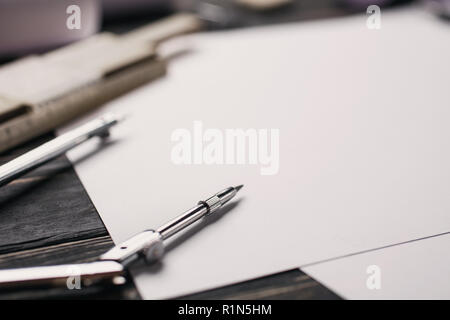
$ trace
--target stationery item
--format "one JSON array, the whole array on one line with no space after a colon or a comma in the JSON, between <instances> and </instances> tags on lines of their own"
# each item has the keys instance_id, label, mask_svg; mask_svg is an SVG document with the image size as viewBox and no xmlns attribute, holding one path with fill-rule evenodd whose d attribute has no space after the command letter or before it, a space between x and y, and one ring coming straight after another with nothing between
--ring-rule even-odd
<instances>
[{"instance_id":1,"label":"stationery item","mask_svg":"<svg viewBox=\"0 0 450 320\"><path fill-rule=\"evenodd\" d=\"M108 114L98 119L89 122L81 126L55 138L5 164L0 167L0 186L4 185L39 166L48 162L62 155L67 151L92 138L97 136L102 137L109 135L109 129L123 118L112 114Z\"/></svg>"},{"instance_id":2,"label":"stationery item","mask_svg":"<svg viewBox=\"0 0 450 320\"><path fill-rule=\"evenodd\" d=\"M240 179L248 186L246 196L234 210L222 216L220 222L204 228L196 227L200 231L167 254L162 269L145 272L131 272L142 297L146 299L175 297L255 278L324 260L450 231L450 149L448 145L450 115L448 81L450 77L450 64L443 63L450 55L450 28L420 8L405 8L382 12L382 29L368 29L366 12L348 18L194 35L174 40L160 48L162 53L170 45L190 48L192 52L172 61L170 75L105 105L102 110L131 113L127 124L111 132L118 142L83 162L75 163L75 169L113 239L117 244L139 231L143 225L160 225L175 210L189 203L194 195ZM246 134L241 161L227 161L227 132ZM89 143L67 153L74 162L92 149ZM278 145L271 143L271 129L279 129ZM185 146L182 163L177 157L180 144ZM272 175L260 175L263 168L272 169ZM444 281L434 286L448 286ZM426 270L419 276L426 278Z\"/></svg>"},{"instance_id":3,"label":"stationery item","mask_svg":"<svg viewBox=\"0 0 450 320\"><path fill-rule=\"evenodd\" d=\"M448 253L450 246L450 232L407 242L358 254L330 260L307 266L301 268L302 271L317 279L324 285L346 299L450 299L450 287L449 283L450 257Z\"/></svg>"},{"instance_id":4,"label":"stationery item","mask_svg":"<svg viewBox=\"0 0 450 320\"><path fill-rule=\"evenodd\" d=\"M160 42L177 35L197 30L200 26L199 20L192 15L180 14L141 28L121 36L107 33L103 33L40 56L30 56L0 67L0 152L38 135L49 131L97 106L165 73L167 63L156 55L156 47Z\"/></svg>"},{"instance_id":5,"label":"stationery item","mask_svg":"<svg viewBox=\"0 0 450 320\"><path fill-rule=\"evenodd\" d=\"M229 187L200 202L195 206L155 230L146 230L136 235L124 242L114 247L99 257L97 261L89 263L76 264L0 270L0 289L7 289L26 286L27 287L36 285L41 286L69 285L74 277L79 277L79 282L86 286L106 281L117 283L119 277L123 275L126 268L139 259L144 258L147 263L152 263L161 259L164 254L164 242L182 230L204 217L211 215L233 198L242 187L243 186Z\"/></svg>"}]
</instances>

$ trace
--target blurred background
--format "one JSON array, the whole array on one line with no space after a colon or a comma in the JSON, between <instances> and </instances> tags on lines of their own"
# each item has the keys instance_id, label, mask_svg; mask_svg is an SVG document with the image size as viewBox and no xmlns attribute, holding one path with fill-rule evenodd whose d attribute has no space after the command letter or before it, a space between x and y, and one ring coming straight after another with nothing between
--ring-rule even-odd
<instances>
[{"instance_id":1,"label":"blurred background","mask_svg":"<svg viewBox=\"0 0 450 320\"><path fill-rule=\"evenodd\" d=\"M206 22L209 31L231 28L239 28L265 24L269 24L316 19L322 19L365 12L369 5L378 5L384 8L396 7L413 2L413 0L125 0L0 0L0 62L6 62L25 54L38 53L64 45L87 37L99 31L111 31L117 33L121 33L179 11L187 11L195 13ZM450 15L450 0L419 0L420 4L427 10L431 10L434 14L447 19ZM81 10L81 29L71 29L62 26L66 26L66 20L70 14L67 8L72 5L77 5Z\"/></svg>"}]
</instances>

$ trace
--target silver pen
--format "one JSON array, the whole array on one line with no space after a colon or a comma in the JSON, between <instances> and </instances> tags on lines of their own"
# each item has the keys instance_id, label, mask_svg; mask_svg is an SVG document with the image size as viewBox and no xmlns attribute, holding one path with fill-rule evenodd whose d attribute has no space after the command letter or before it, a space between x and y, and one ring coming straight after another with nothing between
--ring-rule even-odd
<instances>
[{"instance_id":1,"label":"silver pen","mask_svg":"<svg viewBox=\"0 0 450 320\"><path fill-rule=\"evenodd\" d=\"M121 284L124 280L124 276L128 266L141 258L150 263L160 260L164 253L164 241L198 220L215 212L226 203L231 200L243 186L239 186L226 188L203 201L199 201L198 204L155 230L146 230L117 245L99 257L97 261L87 263L37 267L12 269L0 270L0 289L7 289L20 287L41 286L70 286L70 281L77 276L81 285L88 286L101 283L114 284Z\"/></svg>"},{"instance_id":2,"label":"silver pen","mask_svg":"<svg viewBox=\"0 0 450 320\"><path fill-rule=\"evenodd\" d=\"M104 137L108 135L110 127L121 121L124 117L111 114L107 114L99 118L91 121L57 137L18 157L1 166L0 167L0 187L10 182L20 176L34 169L39 166L56 158L63 154L67 151L96 136Z\"/></svg>"}]
</instances>

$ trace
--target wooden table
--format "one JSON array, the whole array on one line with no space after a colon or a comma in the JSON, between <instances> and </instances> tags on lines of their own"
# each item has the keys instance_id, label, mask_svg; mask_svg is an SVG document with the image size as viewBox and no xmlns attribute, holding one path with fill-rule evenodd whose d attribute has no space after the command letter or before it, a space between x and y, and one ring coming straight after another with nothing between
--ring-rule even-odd
<instances>
[{"instance_id":1,"label":"wooden table","mask_svg":"<svg viewBox=\"0 0 450 320\"><path fill-rule=\"evenodd\" d=\"M0 269L9 268L83 262L91 261L111 247L113 243L101 219L67 158L60 158L36 170L0 189ZM341 299L338 296L304 273L299 270L291 270L270 276L225 287L181 297L185 299ZM0 292L0 299L31 298L40 299L45 298L118 299L141 299L131 279L128 279L127 285L101 289L67 290L40 290L13 292ZM294 21L332 17L345 15L350 13L349 9L337 8L335 0L308 0L294 3L300 8L286 8L293 13L282 19ZM148 22L148 16L144 20L134 19L105 24L103 30L122 33ZM10 160L29 149L53 137L49 134L1 155L0 164ZM256 25L262 21L246 19L247 24ZM273 21L281 19L275 14Z\"/></svg>"},{"instance_id":2,"label":"wooden table","mask_svg":"<svg viewBox=\"0 0 450 320\"><path fill-rule=\"evenodd\" d=\"M60 158L39 168L1 188L0 189L0 269L91 261L111 247L113 243L99 215L67 158ZM304 273L298 270L292 270L274 275L183 297L187 299L339 299L338 296ZM141 299L130 277L126 285L101 289L97 288L78 290L35 290L11 292L0 292L0 299L30 298L35 299L55 298L108 299ZM49 134L0 156L0 164L6 162L33 147L51 138Z\"/></svg>"}]
</instances>

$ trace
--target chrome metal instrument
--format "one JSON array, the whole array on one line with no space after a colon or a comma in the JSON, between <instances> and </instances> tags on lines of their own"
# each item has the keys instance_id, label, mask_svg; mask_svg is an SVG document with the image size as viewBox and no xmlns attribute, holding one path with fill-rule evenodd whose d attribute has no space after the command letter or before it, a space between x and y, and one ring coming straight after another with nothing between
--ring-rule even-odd
<instances>
[{"instance_id":1,"label":"chrome metal instrument","mask_svg":"<svg viewBox=\"0 0 450 320\"><path fill-rule=\"evenodd\" d=\"M35 168L58 157L67 151L96 136L103 137L108 136L110 128L122 120L124 117L111 114L107 114L102 117L98 118L53 139L30 151L8 162L0 167L0 187Z\"/></svg>"},{"instance_id":2,"label":"chrome metal instrument","mask_svg":"<svg viewBox=\"0 0 450 320\"><path fill-rule=\"evenodd\" d=\"M229 187L200 202L195 206L155 230L146 230L117 245L99 257L97 261L88 263L24 268L0 270L0 289L5 289L35 286L65 286L70 287L73 279L77 278L82 286L88 286L101 283L117 284L123 282L127 267L134 262L142 258L148 263L152 263L161 259L164 254L164 241L176 234L198 220L215 212L226 203L232 199L243 186Z\"/></svg>"}]
</instances>

